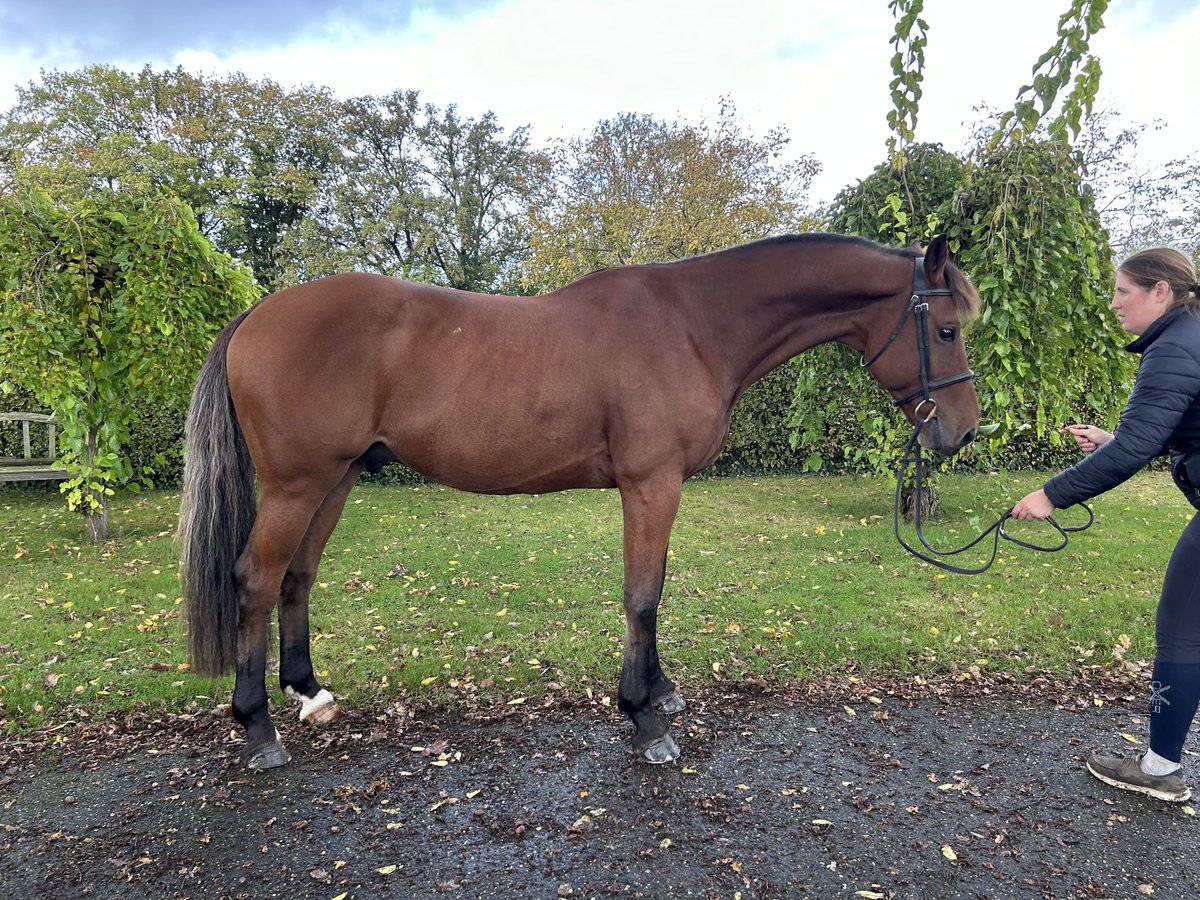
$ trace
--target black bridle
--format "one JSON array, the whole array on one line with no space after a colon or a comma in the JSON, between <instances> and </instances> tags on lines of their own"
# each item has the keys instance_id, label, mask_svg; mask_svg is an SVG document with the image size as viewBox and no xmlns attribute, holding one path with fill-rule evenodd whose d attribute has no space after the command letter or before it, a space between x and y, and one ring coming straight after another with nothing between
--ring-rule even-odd
<instances>
[{"instance_id":1,"label":"black bridle","mask_svg":"<svg viewBox=\"0 0 1200 900\"><path fill-rule=\"evenodd\" d=\"M936 415L937 407L932 392L972 379L975 375L969 367L964 373L932 382L929 375L928 296L953 296L948 288L928 288L925 284L922 256L915 260L912 296L897 324L882 347L868 360L861 361L862 368L868 368L881 357L896 339L910 314L914 317L920 367L921 388L893 402L900 407L920 397L921 401L914 411L914 430L906 445L898 468L893 508L894 533L899 544L912 555L941 569L959 574L982 574L996 561L1000 538L1028 549L1043 552L1058 552L1068 545L1068 534L1086 530L1094 521L1092 510L1085 504L1080 504L1088 514L1087 522L1078 526L1061 526L1050 516L1046 520L1058 533L1061 540L1054 546L1037 545L1012 536L1004 529L1004 524L1011 516L1011 507L975 539L957 549L943 550L934 547L924 535L922 525L923 490L928 463L923 457L919 438L922 428ZM911 464L914 468L914 521L915 531L926 553L908 543L901 534L900 527L904 475ZM994 537L991 558L982 566L971 568L957 566L936 557L953 556L967 551L983 541L990 534ZM931 406L927 412L921 413L927 403Z\"/></svg>"},{"instance_id":2,"label":"black bridle","mask_svg":"<svg viewBox=\"0 0 1200 900\"><path fill-rule=\"evenodd\" d=\"M895 405L901 407L918 398L923 398L913 414L918 421L929 421L936 413L936 402L932 397L932 392L972 379L975 373L969 368L963 373L935 381L930 380L929 344L928 335L928 296L954 296L949 288L930 288L925 285L923 257L917 256L914 261L913 288L911 297L895 327L881 348L868 360L864 360L859 364L868 370L888 349L896 339L910 315L914 316L919 359L921 387L902 398L894 399ZM923 417L920 413L926 402L933 405Z\"/></svg>"}]
</instances>

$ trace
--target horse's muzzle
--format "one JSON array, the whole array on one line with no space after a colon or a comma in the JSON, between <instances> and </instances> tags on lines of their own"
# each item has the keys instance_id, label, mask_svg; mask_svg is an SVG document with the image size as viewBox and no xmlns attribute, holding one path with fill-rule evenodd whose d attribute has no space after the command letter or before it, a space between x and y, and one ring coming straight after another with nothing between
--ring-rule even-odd
<instances>
[{"instance_id":1,"label":"horse's muzzle","mask_svg":"<svg viewBox=\"0 0 1200 900\"><path fill-rule=\"evenodd\" d=\"M935 415L924 423L918 436L918 441L922 447L933 452L948 455L953 454L974 440L976 435L976 429L974 425L964 428L948 427L939 416Z\"/></svg>"}]
</instances>

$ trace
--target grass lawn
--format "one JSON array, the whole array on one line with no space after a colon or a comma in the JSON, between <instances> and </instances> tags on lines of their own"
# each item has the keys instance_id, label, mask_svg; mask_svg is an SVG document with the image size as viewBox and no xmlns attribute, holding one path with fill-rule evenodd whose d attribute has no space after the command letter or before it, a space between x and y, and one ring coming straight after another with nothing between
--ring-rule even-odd
<instances>
[{"instance_id":1,"label":"grass lawn","mask_svg":"<svg viewBox=\"0 0 1200 900\"><path fill-rule=\"evenodd\" d=\"M1046 671L1067 676L1076 666L1108 663L1117 646L1132 660L1152 657L1154 611L1164 567L1176 538L1193 513L1164 472L1147 472L1095 502L1096 524L1061 553L1039 554L1007 544L993 569L981 576L950 575L908 557L891 535L891 485L883 479L812 477L701 480L689 482L673 537L658 635L667 671L685 690L718 679L788 681L826 675L973 675L985 671ZM487 497L438 488L359 486L327 550L312 599L313 653L319 676L353 707L378 707L409 698L459 707L500 705L557 691L615 695L623 632L620 511L616 492L582 491L534 497ZM199 679L188 672L174 527L179 497L175 491L118 496L109 516L113 539L104 545L86 544L84 524L55 493L5 488L0 494L0 720L9 734L127 707L180 712L227 702L233 679ZM939 544L960 546L1042 479L1034 473L938 477L943 522L928 532ZM1020 534L1046 543L1054 537L1047 526L1020 524Z\"/></svg>"}]
</instances>

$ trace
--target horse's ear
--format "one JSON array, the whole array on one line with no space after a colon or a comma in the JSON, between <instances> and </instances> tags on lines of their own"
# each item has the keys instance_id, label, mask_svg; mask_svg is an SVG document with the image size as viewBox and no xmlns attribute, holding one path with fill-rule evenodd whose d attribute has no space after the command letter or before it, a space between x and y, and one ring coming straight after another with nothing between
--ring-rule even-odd
<instances>
[{"instance_id":1,"label":"horse's ear","mask_svg":"<svg viewBox=\"0 0 1200 900\"><path fill-rule=\"evenodd\" d=\"M915 240L909 245L909 249L919 254L923 253L923 250L919 240Z\"/></svg>"},{"instance_id":2,"label":"horse's ear","mask_svg":"<svg viewBox=\"0 0 1200 900\"><path fill-rule=\"evenodd\" d=\"M938 235L932 241L924 257L924 268L926 283L931 285L942 283L944 270L949 258L947 238L943 235Z\"/></svg>"}]
</instances>

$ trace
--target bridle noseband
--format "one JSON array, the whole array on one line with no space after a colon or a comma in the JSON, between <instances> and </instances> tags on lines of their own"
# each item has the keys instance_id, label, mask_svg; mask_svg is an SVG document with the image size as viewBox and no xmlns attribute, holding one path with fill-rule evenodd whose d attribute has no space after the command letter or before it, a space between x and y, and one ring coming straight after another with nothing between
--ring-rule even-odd
<instances>
[{"instance_id":1,"label":"bridle noseband","mask_svg":"<svg viewBox=\"0 0 1200 900\"><path fill-rule=\"evenodd\" d=\"M911 297L897 324L881 348L868 360L860 361L861 368L869 369L896 340L910 314L914 317L919 358L921 387L900 399L894 399L895 405L902 407L920 396L921 400L913 414L919 421L928 422L936 413L936 402L932 396L933 392L974 378L974 372L969 368L963 373L934 381L930 381L928 318L928 296L954 296L949 288L931 288L926 286L924 272L924 257L917 256L914 260L913 288ZM921 410L927 403L931 406L928 412L922 415Z\"/></svg>"}]
</instances>

